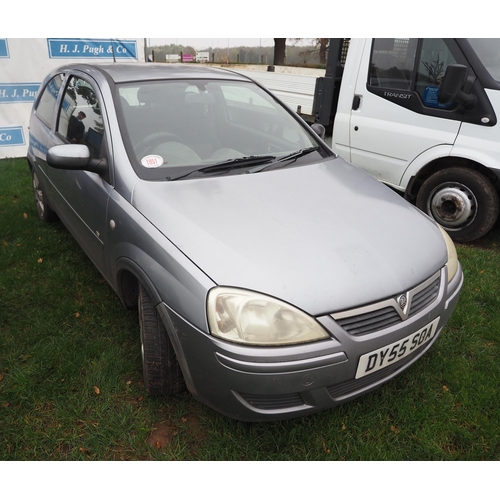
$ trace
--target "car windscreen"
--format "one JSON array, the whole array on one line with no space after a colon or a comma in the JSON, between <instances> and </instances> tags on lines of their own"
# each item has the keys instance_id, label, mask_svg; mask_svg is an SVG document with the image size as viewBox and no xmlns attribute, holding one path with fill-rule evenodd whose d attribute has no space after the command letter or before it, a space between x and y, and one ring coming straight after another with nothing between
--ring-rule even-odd
<instances>
[{"instance_id":1,"label":"car windscreen","mask_svg":"<svg viewBox=\"0 0 500 500\"><path fill-rule=\"evenodd\" d=\"M468 40L479 58L489 73L496 81L500 82L500 38L469 38Z\"/></svg>"},{"instance_id":2,"label":"car windscreen","mask_svg":"<svg viewBox=\"0 0 500 500\"><path fill-rule=\"evenodd\" d=\"M217 80L171 80L133 83L118 85L119 104L123 118L122 131L132 164L141 178L155 180L178 176L183 173L220 164L228 165L235 159L241 164L249 160L256 165L260 158L264 161L287 156L298 151L318 149L319 145L311 132L268 93L252 82Z\"/></svg>"}]
</instances>

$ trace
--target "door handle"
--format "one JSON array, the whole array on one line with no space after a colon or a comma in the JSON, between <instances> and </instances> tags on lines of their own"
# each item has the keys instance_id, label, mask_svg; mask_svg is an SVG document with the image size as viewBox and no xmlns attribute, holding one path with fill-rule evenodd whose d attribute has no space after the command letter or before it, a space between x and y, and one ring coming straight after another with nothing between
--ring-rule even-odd
<instances>
[{"instance_id":1,"label":"door handle","mask_svg":"<svg viewBox=\"0 0 500 500\"><path fill-rule=\"evenodd\" d=\"M360 106L361 100L361 96L357 95L355 95L353 99L352 108L352 110L358 110Z\"/></svg>"}]
</instances>

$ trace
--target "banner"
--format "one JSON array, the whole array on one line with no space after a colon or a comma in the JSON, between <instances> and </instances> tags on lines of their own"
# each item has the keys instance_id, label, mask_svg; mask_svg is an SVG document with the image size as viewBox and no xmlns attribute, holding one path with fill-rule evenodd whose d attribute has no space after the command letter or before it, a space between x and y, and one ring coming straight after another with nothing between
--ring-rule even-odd
<instances>
[{"instance_id":1,"label":"banner","mask_svg":"<svg viewBox=\"0 0 500 500\"><path fill-rule=\"evenodd\" d=\"M23 157L27 154L28 129L30 113L41 83L50 71L64 64L78 62L86 63L133 62L144 62L144 39L45 38L33 39L11 38L0 38L0 158Z\"/></svg>"}]
</instances>

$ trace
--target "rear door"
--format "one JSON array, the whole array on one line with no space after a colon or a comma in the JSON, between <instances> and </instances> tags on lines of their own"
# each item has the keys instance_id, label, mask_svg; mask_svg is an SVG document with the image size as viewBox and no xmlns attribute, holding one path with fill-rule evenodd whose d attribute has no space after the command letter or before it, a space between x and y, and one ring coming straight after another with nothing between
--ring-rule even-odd
<instances>
[{"instance_id":1,"label":"rear door","mask_svg":"<svg viewBox=\"0 0 500 500\"><path fill-rule=\"evenodd\" d=\"M378 179L395 186L399 186L404 172L409 164L421 153L438 145L448 145L451 150L460 129L463 112L454 105L443 106L438 103L439 86L448 65L460 61L460 52L453 40L434 38L421 39L399 38L372 39L372 43L367 43L362 56L355 88L350 124L350 161L365 170Z\"/></svg>"}]
</instances>

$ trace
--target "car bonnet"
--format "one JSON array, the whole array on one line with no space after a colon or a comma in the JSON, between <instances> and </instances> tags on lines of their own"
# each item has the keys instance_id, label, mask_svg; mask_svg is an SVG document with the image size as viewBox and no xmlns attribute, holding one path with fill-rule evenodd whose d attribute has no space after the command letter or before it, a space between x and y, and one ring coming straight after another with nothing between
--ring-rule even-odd
<instances>
[{"instance_id":1,"label":"car bonnet","mask_svg":"<svg viewBox=\"0 0 500 500\"><path fill-rule=\"evenodd\" d=\"M355 307L405 292L426 279L447 262L447 252L443 238L436 224L391 190L357 168L339 158L311 165L250 174L230 175L165 182L138 181L133 192L133 205L192 261L217 284L250 289L271 295L291 303L316 316Z\"/></svg>"}]
</instances>

